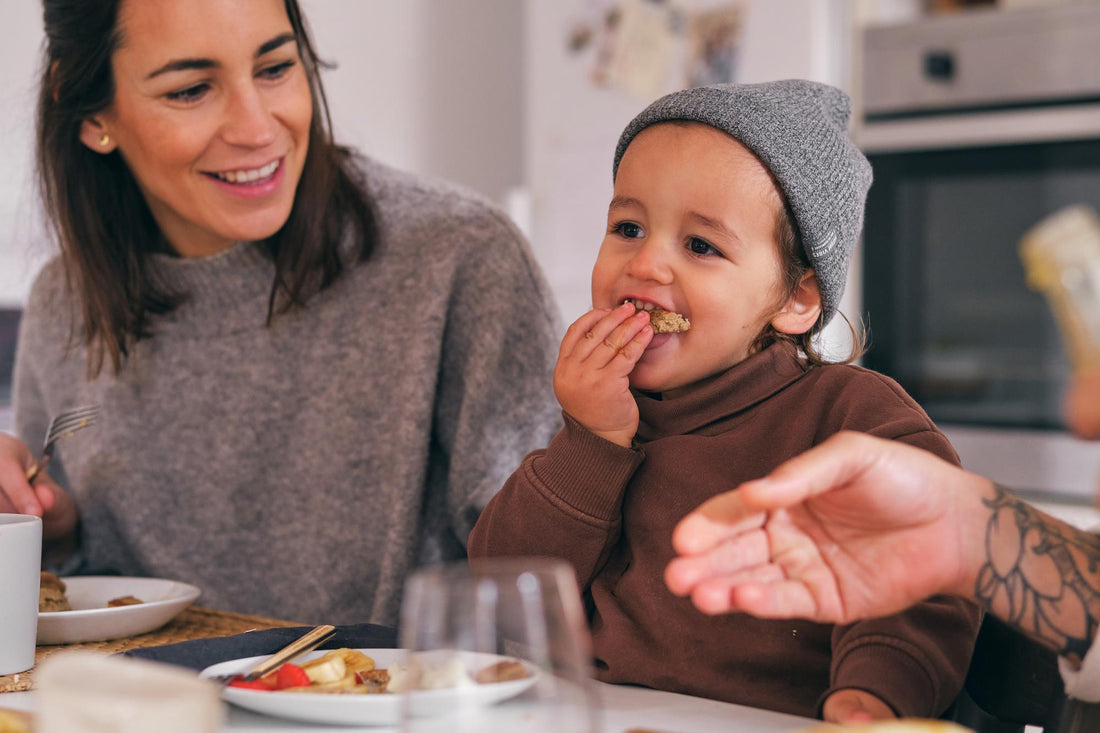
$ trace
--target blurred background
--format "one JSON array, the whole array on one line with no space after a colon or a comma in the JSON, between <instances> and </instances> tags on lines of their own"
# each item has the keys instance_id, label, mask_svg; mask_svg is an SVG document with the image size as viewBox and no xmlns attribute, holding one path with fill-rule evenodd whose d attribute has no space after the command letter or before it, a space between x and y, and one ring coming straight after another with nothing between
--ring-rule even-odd
<instances>
[{"instance_id":1,"label":"blurred background","mask_svg":"<svg viewBox=\"0 0 1100 733\"><path fill-rule=\"evenodd\" d=\"M863 363L897 378L945 429L967 466L1081 516L1100 476L1100 448L1071 439L1061 427L1059 398L1070 372L1057 326L1041 294L1028 290L1017 250L1020 237L1040 218L1064 206L1084 202L1100 208L1100 2L1094 0L412 0L301 0L321 55L336 65L323 76L338 139L394 166L457 181L501 205L526 232L557 298L564 324L588 310L590 269L605 226L614 145L625 123L660 94L690 85L802 77L830 83L849 91L854 107L852 133L876 168L864 236L840 310L851 320L868 324L873 346ZM0 340L0 430L4 428L15 324L36 270L53 252L38 214L32 171L33 94L41 42L40 4L35 0L5 0L6 43L0 49L0 91L8 101L0 119ZM830 348L844 349L847 332L837 318L826 336Z\"/></svg>"}]
</instances>

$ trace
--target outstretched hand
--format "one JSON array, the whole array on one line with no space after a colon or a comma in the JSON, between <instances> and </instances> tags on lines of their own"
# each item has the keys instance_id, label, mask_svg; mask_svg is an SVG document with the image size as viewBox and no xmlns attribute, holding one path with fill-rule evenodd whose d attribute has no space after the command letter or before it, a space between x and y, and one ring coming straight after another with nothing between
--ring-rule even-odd
<instances>
[{"instance_id":1,"label":"outstretched hand","mask_svg":"<svg viewBox=\"0 0 1100 733\"><path fill-rule=\"evenodd\" d=\"M772 618L803 618L838 624L895 613L937 593L973 594L976 573L982 563L984 520L981 499L994 493L991 483L912 446L846 431L781 465L769 475L707 501L684 518L675 529L671 543L679 556L666 568L665 581L674 594L689 596L699 609L711 615L735 610Z\"/></svg>"},{"instance_id":2,"label":"outstretched hand","mask_svg":"<svg viewBox=\"0 0 1100 733\"><path fill-rule=\"evenodd\" d=\"M634 306L628 303L612 309L597 309L588 312L571 325L563 339L554 373L554 390L563 410L595 434L628 448L638 428L639 414L636 402L629 390L629 376L653 336L647 312L635 312Z\"/></svg>"}]
</instances>

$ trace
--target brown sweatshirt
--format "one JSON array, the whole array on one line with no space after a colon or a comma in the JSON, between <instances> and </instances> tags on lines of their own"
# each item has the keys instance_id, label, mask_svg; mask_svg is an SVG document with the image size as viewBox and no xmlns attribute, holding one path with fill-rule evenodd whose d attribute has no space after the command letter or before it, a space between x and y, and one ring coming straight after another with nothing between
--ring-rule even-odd
<instances>
[{"instance_id":1,"label":"brown sweatshirt","mask_svg":"<svg viewBox=\"0 0 1100 733\"><path fill-rule=\"evenodd\" d=\"M961 689L980 622L978 607L958 598L936 597L892 617L838 626L795 620L766 620L735 613L710 618L667 590L662 573L673 556L669 538L678 520L708 498L762 475L840 430L850 429L912 444L958 464L957 454L924 412L892 379L857 366L839 365L806 368L789 345L776 344L746 360L692 393L667 401L636 393L642 420L632 449L600 439L566 414L566 425L545 449L530 454L482 514L468 540L469 557L540 555L566 558L574 565L589 611L597 677L606 682L635 684L807 716L818 716L826 695L841 688L857 688L878 696L900 715L933 717L943 712Z\"/></svg>"}]
</instances>

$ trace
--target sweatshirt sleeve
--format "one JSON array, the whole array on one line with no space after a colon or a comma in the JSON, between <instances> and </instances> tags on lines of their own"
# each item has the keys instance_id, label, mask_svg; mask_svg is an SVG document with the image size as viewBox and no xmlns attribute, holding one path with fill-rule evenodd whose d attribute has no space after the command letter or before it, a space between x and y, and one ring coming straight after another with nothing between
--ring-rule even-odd
<instances>
[{"instance_id":1,"label":"sweatshirt sleeve","mask_svg":"<svg viewBox=\"0 0 1100 733\"><path fill-rule=\"evenodd\" d=\"M819 708L831 693L846 688L862 689L881 699L900 716L936 717L947 709L962 689L981 621L981 611L975 603L953 596L935 596L896 615L834 627L832 638L831 685L819 700ZM925 449L954 464L959 465L958 456L947 439L909 397L905 395L895 417L863 431Z\"/></svg>"},{"instance_id":2,"label":"sweatshirt sleeve","mask_svg":"<svg viewBox=\"0 0 1100 733\"><path fill-rule=\"evenodd\" d=\"M644 458L640 451L623 447L600 438L566 414L564 426L547 448L528 455L484 511L471 534L468 549L470 558L516 555L559 557L573 564L582 591L587 588L605 561L621 530L621 504L627 484Z\"/></svg>"}]
</instances>

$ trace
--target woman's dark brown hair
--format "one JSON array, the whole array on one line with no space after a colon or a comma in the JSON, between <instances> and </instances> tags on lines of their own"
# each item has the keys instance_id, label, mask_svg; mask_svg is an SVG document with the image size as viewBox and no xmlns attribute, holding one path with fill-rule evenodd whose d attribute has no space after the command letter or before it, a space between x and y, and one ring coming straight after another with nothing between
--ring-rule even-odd
<instances>
[{"instance_id":1,"label":"woman's dark brown hair","mask_svg":"<svg viewBox=\"0 0 1100 733\"><path fill-rule=\"evenodd\" d=\"M46 39L38 104L36 148L39 183L47 217L59 241L68 284L80 311L82 330L73 335L88 347L88 371L94 376L108 358L117 373L135 341L152 336L150 319L176 308L187 296L156 280L147 253L169 250L128 167L117 152L103 155L85 148L79 137L82 122L110 107L114 94L111 57L122 41L118 20L122 0L43 0ZM323 64L315 53L297 0L283 0L312 93L313 109L308 152L289 218L265 243L276 269L269 297L268 318L297 305L334 282L348 264L340 256L341 241L355 243L354 259L367 260L377 240L376 217L356 169L351 152L333 143L327 102L318 74Z\"/></svg>"}]
</instances>

